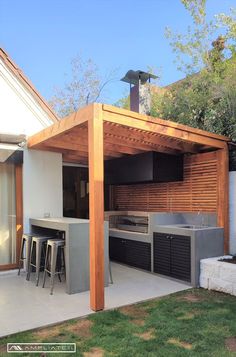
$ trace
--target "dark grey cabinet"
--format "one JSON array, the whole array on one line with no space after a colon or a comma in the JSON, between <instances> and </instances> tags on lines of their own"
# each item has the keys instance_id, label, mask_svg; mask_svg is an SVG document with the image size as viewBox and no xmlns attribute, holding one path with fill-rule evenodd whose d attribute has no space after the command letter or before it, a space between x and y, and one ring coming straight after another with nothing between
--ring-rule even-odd
<instances>
[{"instance_id":1,"label":"dark grey cabinet","mask_svg":"<svg viewBox=\"0 0 236 357\"><path fill-rule=\"evenodd\" d=\"M161 233L154 233L153 242L153 248L154 272L172 277L178 279L190 282L191 280L191 241L190 237L186 236L177 235Z\"/></svg>"},{"instance_id":2,"label":"dark grey cabinet","mask_svg":"<svg viewBox=\"0 0 236 357\"><path fill-rule=\"evenodd\" d=\"M118 262L126 264L131 266L149 271L151 271L151 244L146 242L142 242L133 240L119 238L110 236L109 241L109 249L110 259Z\"/></svg>"}]
</instances>

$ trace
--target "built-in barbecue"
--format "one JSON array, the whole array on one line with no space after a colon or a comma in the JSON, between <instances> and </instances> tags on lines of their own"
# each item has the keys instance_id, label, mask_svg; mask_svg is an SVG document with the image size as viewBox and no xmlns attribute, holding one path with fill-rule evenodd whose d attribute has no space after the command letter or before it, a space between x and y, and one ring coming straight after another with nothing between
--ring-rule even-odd
<instances>
[{"instance_id":1,"label":"built-in barbecue","mask_svg":"<svg viewBox=\"0 0 236 357\"><path fill-rule=\"evenodd\" d=\"M144 233L148 233L148 216L144 216L124 215L113 215L115 216L110 216L109 224L111 229L112 228L128 231L135 232Z\"/></svg>"}]
</instances>

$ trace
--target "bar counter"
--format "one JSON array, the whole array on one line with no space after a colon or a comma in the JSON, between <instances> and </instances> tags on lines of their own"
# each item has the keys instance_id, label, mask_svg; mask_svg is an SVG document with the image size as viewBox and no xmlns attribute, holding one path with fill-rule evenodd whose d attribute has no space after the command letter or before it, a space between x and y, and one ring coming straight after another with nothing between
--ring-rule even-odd
<instances>
[{"instance_id":1,"label":"bar counter","mask_svg":"<svg viewBox=\"0 0 236 357\"><path fill-rule=\"evenodd\" d=\"M30 221L32 232L39 233L51 233L54 231L61 231L65 233L65 249L66 271L66 292L69 294L77 293L89 290L89 220L73 218L62 217L60 218L31 218ZM104 222L104 247L105 265L104 263L105 271L105 286L108 286L108 234L109 236L108 222Z\"/></svg>"}]
</instances>

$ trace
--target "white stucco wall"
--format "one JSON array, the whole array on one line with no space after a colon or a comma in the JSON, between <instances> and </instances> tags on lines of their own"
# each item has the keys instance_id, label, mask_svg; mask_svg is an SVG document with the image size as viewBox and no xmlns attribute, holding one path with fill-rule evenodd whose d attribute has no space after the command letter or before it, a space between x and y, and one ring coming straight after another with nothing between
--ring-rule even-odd
<instances>
[{"instance_id":1,"label":"white stucco wall","mask_svg":"<svg viewBox=\"0 0 236 357\"><path fill-rule=\"evenodd\" d=\"M32 150L25 149L24 152L23 177L23 198L24 220L24 230L26 233L29 229L29 218L44 217L45 214L49 213L51 217L62 217L63 213L62 180L62 155L57 153Z\"/></svg>"},{"instance_id":2,"label":"white stucco wall","mask_svg":"<svg viewBox=\"0 0 236 357\"><path fill-rule=\"evenodd\" d=\"M62 190L62 155L57 153L43 152L24 149L23 177L23 192L24 226L24 231L27 232L29 228L28 224L30 217L43 217L47 212L52 216L62 216L63 211ZM40 131L49 126L53 123L47 112L43 108L21 80L12 72L0 57L0 133L19 134L23 134L30 136Z\"/></svg>"},{"instance_id":3,"label":"white stucco wall","mask_svg":"<svg viewBox=\"0 0 236 357\"><path fill-rule=\"evenodd\" d=\"M230 227L230 254L236 254L236 171L233 171L229 172L229 209Z\"/></svg>"},{"instance_id":4,"label":"white stucco wall","mask_svg":"<svg viewBox=\"0 0 236 357\"><path fill-rule=\"evenodd\" d=\"M9 69L0 57L0 103L1 101L0 110L0 133L20 134L31 135L52 124L52 122L48 115L32 95L29 91Z\"/></svg>"}]
</instances>

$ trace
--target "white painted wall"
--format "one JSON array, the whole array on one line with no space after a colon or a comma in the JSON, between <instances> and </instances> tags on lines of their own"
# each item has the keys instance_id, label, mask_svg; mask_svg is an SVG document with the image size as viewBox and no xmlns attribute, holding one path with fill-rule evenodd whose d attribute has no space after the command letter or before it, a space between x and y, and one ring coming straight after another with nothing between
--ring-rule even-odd
<instances>
[{"instance_id":1,"label":"white painted wall","mask_svg":"<svg viewBox=\"0 0 236 357\"><path fill-rule=\"evenodd\" d=\"M229 250L230 254L236 254L236 171L233 171L229 172L229 213L230 225L229 223L230 229L229 233L230 237Z\"/></svg>"},{"instance_id":2,"label":"white painted wall","mask_svg":"<svg viewBox=\"0 0 236 357\"><path fill-rule=\"evenodd\" d=\"M42 218L47 213L49 213L51 217L62 217L63 213L62 164L62 156L61 154L49 152L24 149L23 179L23 198L24 220L24 230L25 232L29 231L29 218Z\"/></svg>"},{"instance_id":3,"label":"white painted wall","mask_svg":"<svg viewBox=\"0 0 236 357\"><path fill-rule=\"evenodd\" d=\"M32 135L33 134L52 124L52 122L48 115L32 95L8 68L0 57L0 103L1 101L0 110L0 132L4 133Z\"/></svg>"},{"instance_id":4,"label":"white painted wall","mask_svg":"<svg viewBox=\"0 0 236 357\"><path fill-rule=\"evenodd\" d=\"M45 213L49 213L53 217L61 217L63 213L62 186L62 155L57 153L43 152L24 149L23 177L23 197L24 219L24 230L26 233L29 229L29 218L43 217ZM15 75L0 58L0 133L19 134L32 135L44 129L53 123L51 119L24 84Z\"/></svg>"}]
</instances>

